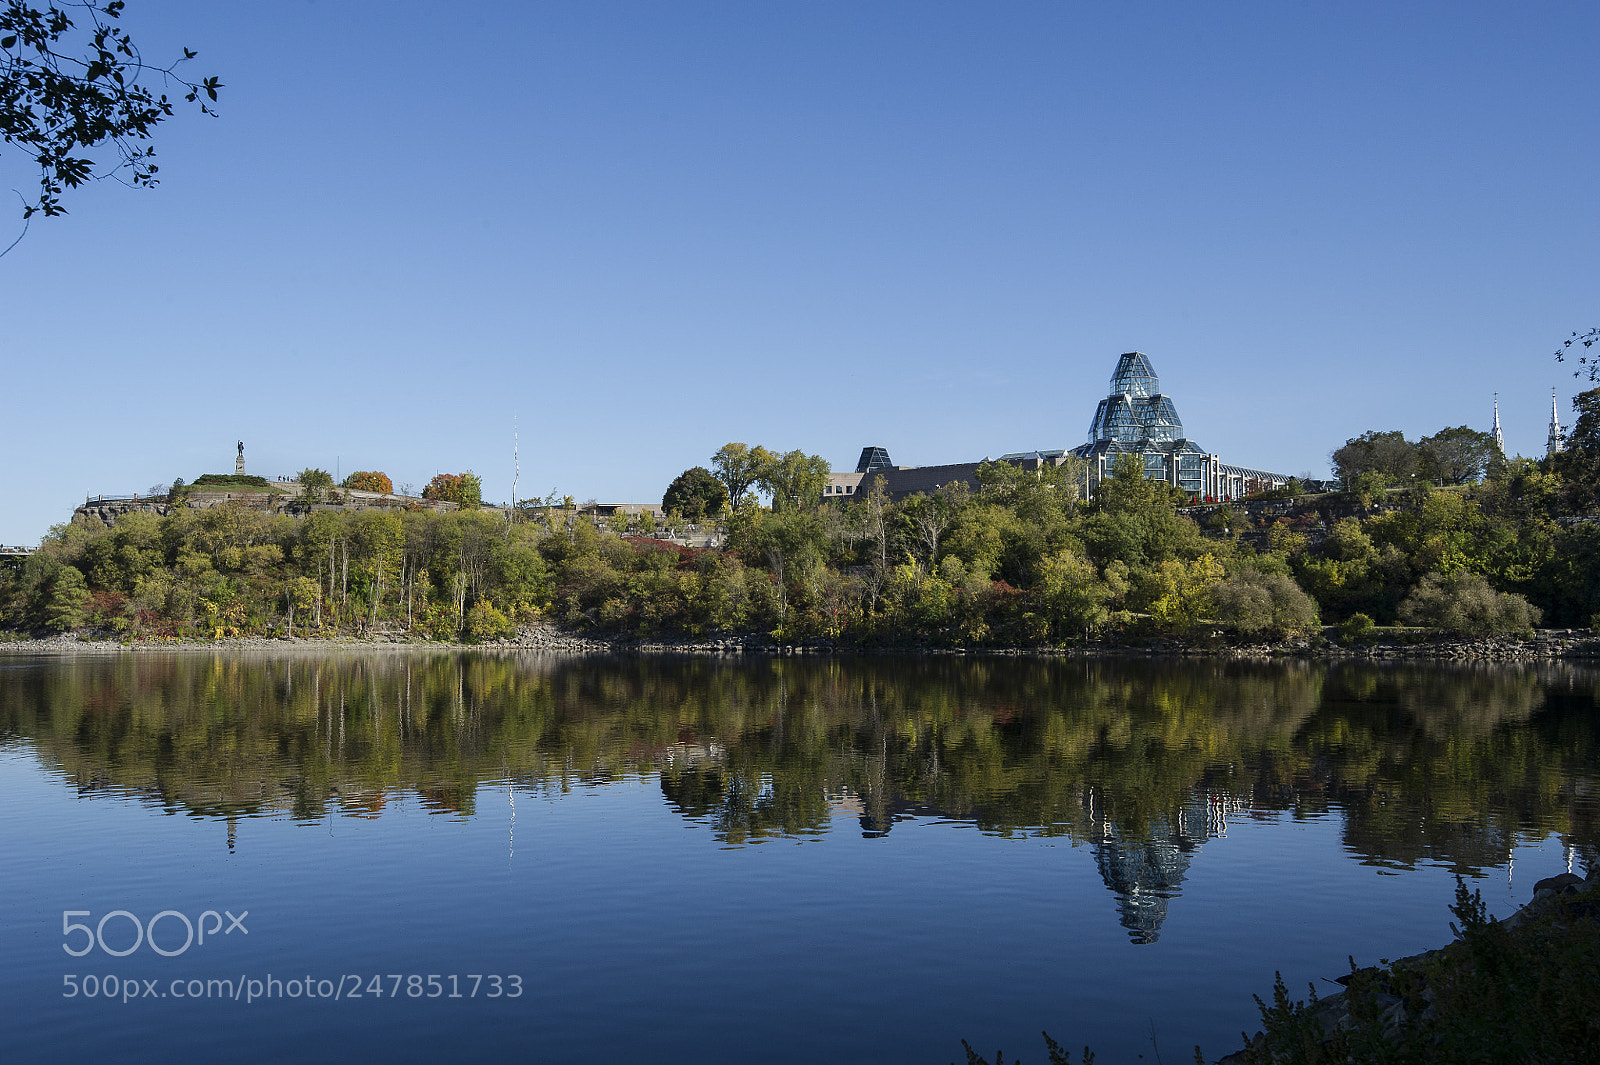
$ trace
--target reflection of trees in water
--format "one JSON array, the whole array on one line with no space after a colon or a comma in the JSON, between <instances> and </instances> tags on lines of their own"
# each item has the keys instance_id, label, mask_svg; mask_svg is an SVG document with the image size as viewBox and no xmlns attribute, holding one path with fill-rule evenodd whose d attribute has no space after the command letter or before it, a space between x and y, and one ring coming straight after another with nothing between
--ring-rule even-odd
<instances>
[{"instance_id":1,"label":"reflection of trees in water","mask_svg":"<svg viewBox=\"0 0 1600 1065\"><path fill-rule=\"evenodd\" d=\"M1518 840L1552 831L1570 832L1572 805L1559 797L1561 783L1595 765L1591 740L1589 753L1541 741L1537 728L1521 726L1545 706L1547 693L1580 673L1564 666L1523 669L1454 663L1423 670L1361 663L1333 668L1315 724L1301 737L1311 770L1299 787L1304 799L1343 810L1345 843L1371 863L1406 867L1423 860L1445 862L1465 873L1504 863Z\"/></svg>"},{"instance_id":2,"label":"reflection of trees in water","mask_svg":"<svg viewBox=\"0 0 1600 1065\"><path fill-rule=\"evenodd\" d=\"M1443 664L1428 671L1392 673L1388 679L1395 692L1396 703L1434 737L1454 742L1479 738L1505 724L1524 721L1543 705L1546 682L1535 670L1511 670L1481 662Z\"/></svg>"},{"instance_id":3,"label":"reflection of trees in water","mask_svg":"<svg viewBox=\"0 0 1600 1065\"><path fill-rule=\"evenodd\" d=\"M1098 847L1102 871L1134 914L1158 910L1181 879L1176 857L1205 835L1176 825L1202 794L1277 810L1344 809L1346 842L1369 861L1404 864L1427 859L1475 868L1502 861L1516 839L1558 830L1587 845L1597 839L1592 785L1597 749L1593 673L1559 665L1537 669L1203 662L1176 663L954 658L785 660L538 659L490 654L134 654L110 660L59 660L10 672L0 695L0 728L31 743L77 787L113 790L201 817L376 815L402 790L436 811L470 816L484 782L512 779L518 788L556 791L633 774L657 774L665 798L726 843L817 834L850 815L867 835L890 835L897 819L922 814L969 820L990 833L1060 835Z\"/></svg>"}]
</instances>

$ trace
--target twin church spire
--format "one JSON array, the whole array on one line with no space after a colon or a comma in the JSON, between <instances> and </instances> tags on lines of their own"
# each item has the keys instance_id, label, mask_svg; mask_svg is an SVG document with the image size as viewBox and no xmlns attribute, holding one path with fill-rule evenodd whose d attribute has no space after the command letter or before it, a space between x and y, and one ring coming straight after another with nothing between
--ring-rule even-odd
<instances>
[{"instance_id":1,"label":"twin church spire","mask_svg":"<svg viewBox=\"0 0 1600 1065\"><path fill-rule=\"evenodd\" d=\"M1547 458L1565 450L1565 430L1560 422L1557 390L1553 387L1551 413L1547 437ZM1505 455L1505 445L1498 408L1498 393L1494 393L1494 414L1492 436L1502 455Z\"/></svg>"}]
</instances>

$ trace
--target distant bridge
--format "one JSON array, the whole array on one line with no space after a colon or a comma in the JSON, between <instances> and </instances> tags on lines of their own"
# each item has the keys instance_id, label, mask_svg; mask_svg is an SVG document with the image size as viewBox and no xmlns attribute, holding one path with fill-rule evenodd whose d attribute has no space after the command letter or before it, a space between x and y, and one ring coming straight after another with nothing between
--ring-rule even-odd
<instances>
[{"instance_id":1,"label":"distant bridge","mask_svg":"<svg viewBox=\"0 0 1600 1065\"><path fill-rule=\"evenodd\" d=\"M16 566L21 564L38 549L29 547L0 545L0 565L11 566Z\"/></svg>"}]
</instances>

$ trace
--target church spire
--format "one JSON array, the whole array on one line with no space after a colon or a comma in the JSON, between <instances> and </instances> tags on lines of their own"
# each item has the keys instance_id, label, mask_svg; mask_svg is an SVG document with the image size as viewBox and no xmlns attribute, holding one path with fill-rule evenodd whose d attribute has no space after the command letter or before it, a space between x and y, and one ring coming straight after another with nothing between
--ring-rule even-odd
<instances>
[{"instance_id":1,"label":"church spire","mask_svg":"<svg viewBox=\"0 0 1600 1065\"><path fill-rule=\"evenodd\" d=\"M1505 448L1498 408L1498 393L1494 393L1494 417L1492 434L1496 445L1503 456L1505 452Z\"/></svg>"},{"instance_id":2,"label":"church spire","mask_svg":"<svg viewBox=\"0 0 1600 1065\"><path fill-rule=\"evenodd\" d=\"M1564 432L1559 421L1556 393L1556 389L1552 388L1552 411L1547 441L1547 457L1552 456L1564 450L1565 444Z\"/></svg>"}]
</instances>

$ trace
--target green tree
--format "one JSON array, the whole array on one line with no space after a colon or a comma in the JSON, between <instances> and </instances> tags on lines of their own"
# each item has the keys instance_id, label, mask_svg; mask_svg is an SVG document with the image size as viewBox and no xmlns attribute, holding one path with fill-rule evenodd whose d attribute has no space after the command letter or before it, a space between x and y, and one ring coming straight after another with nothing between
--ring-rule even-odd
<instances>
[{"instance_id":1,"label":"green tree","mask_svg":"<svg viewBox=\"0 0 1600 1065\"><path fill-rule=\"evenodd\" d=\"M828 462L820 456L806 454L798 449L778 455L770 455L759 472L758 483L771 495L773 510L809 509L819 505L830 470Z\"/></svg>"},{"instance_id":2,"label":"green tree","mask_svg":"<svg viewBox=\"0 0 1600 1065\"><path fill-rule=\"evenodd\" d=\"M58 631L69 631L83 626L87 621L86 608L90 599L90 594L83 574L75 567L69 565L59 568L51 581L44 611L45 624L48 628Z\"/></svg>"},{"instance_id":3,"label":"green tree","mask_svg":"<svg viewBox=\"0 0 1600 1065\"><path fill-rule=\"evenodd\" d=\"M1367 639L1375 627L1373 619L1365 613L1357 612L1352 614L1338 625L1339 640L1342 644L1349 645Z\"/></svg>"},{"instance_id":4,"label":"green tree","mask_svg":"<svg viewBox=\"0 0 1600 1065\"><path fill-rule=\"evenodd\" d=\"M309 611L319 607L321 592L317 584L307 577L299 576L288 581L285 590L287 629L288 636L292 638L294 634L294 620L297 612Z\"/></svg>"},{"instance_id":5,"label":"green tree","mask_svg":"<svg viewBox=\"0 0 1600 1065\"><path fill-rule=\"evenodd\" d=\"M493 566L498 599L502 601L514 619L522 619L533 616L547 604L549 599L548 568L536 545L525 540L514 539L502 545L498 544L494 554Z\"/></svg>"},{"instance_id":6,"label":"green tree","mask_svg":"<svg viewBox=\"0 0 1600 1065\"><path fill-rule=\"evenodd\" d=\"M665 492L662 503L666 512L679 511L686 521L697 523L708 517L716 517L728 503L728 492L722 481L703 467L697 466L684 471L674 480Z\"/></svg>"},{"instance_id":7,"label":"green tree","mask_svg":"<svg viewBox=\"0 0 1600 1065\"><path fill-rule=\"evenodd\" d=\"M800 509L765 511L758 508L745 508L730 521L729 533L731 545L754 559L765 562L776 584L778 625L779 631L788 633L791 590L821 565L826 557L826 532L817 506L808 510Z\"/></svg>"},{"instance_id":8,"label":"green tree","mask_svg":"<svg viewBox=\"0 0 1600 1065\"><path fill-rule=\"evenodd\" d=\"M107 145L115 162L102 176L128 174L124 182L136 188L157 185L153 148L145 146L157 125L175 112L171 101L148 84L152 76L175 81L187 91L183 98L208 115L222 85L215 76L189 82L176 71L197 54L185 47L182 58L166 67L146 64L130 36L116 23L125 5L122 0L110 0L102 6L91 0L55 0L44 10L18 0L6 0L0 8L0 138L19 149L39 167L39 194L24 206L23 217L63 215L62 193L96 176L93 150ZM80 26L67 12L77 10Z\"/></svg>"},{"instance_id":9,"label":"green tree","mask_svg":"<svg viewBox=\"0 0 1600 1065\"><path fill-rule=\"evenodd\" d=\"M1057 637L1077 636L1099 627L1107 616L1106 604L1112 593L1089 560L1069 549L1064 549L1044 561L1039 584L1039 597L1052 634Z\"/></svg>"},{"instance_id":10,"label":"green tree","mask_svg":"<svg viewBox=\"0 0 1600 1065\"><path fill-rule=\"evenodd\" d=\"M1142 458L1135 454L1122 454L1117 456L1112 468L1112 475L1099 482L1094 491L1094 504L1100 511L1134 513L1148 512L1153 509L1168 510L1188 501L1187 493L1162 481L1145 477Z\"/></svg>"},{"instance_id":11,"label":"green tree","mask_svg":"<svg viewBox=\"0 0 1600 1065\"><path fill-rule=\"evenodd\" d=\"M1190 562L1172 559L1162 562L1153 572L1152 587L1156 594L1149 613L1164 627L1181 632L1190 630L1202 619L1211 615L1214 609L1213 595L1224 574L1223 566L1212 556L1208 554Z\"/></svg>"},{"instance_id":12,"label":"green tree","mask_svg":"<svg viewBox=\"0 0 1600 1065\"><path fill-rule=\"evenodd\" d=\"M511 635L515 630L515 626L507 616L487 600L480 600L467 612L465 627L466 639L475 643L502 638Z\"/></svg>"},{"instance_id":13,"label":"green tree","mask_svg":"<svg viewBox=\"0 0 1600 1065\"><path fill-rule=\"evenodd\" d=\"M1337 522L1317 549L1295 559L1295 571L1301 584L1325 610L1337 617L1359 610L1391 617L1398 598L1395 583L1387 579L1383 553L1359 520L1348 518ZM1406 562L1395 548L1390 547L1391 562L1404 566Z\"/></svg>"},{"instance_id":14,"label":"green tree","mask_svg":"<svg viewBox=\"0 0 1600 1065\"><path fill-rule=\"evenodd\" d=\"M1556 457L1555 468L1565 482L1563 493L1572 509L1581 512L1600 506L1600 388L1579 393L1572 400L1578 416L1566 443L1566 449Z\"/></svg>"},{"instance_id":15,"label":"green tree","mask_svg":"<svg viewBox=\"0 0 1600 1065\"><path fill-rule=\"evenodd\" d=\"M364 510L350 517L347 523L351 544L368 599L368 626L374 625L386 591L398 578L404 552L404 532L400 518L394 513L383 510Z\"/></svg>"},{"instance_id":16,"label":"green tree","mask_svg":"<svg viewBox=\"0 0 1600 1065\"><path fill-rule=\"evenodd\" d=\"M1418 459L1418 446L1406 440L1401 431L1380 431L1370 430L1357 437L1347 440L1344 446L1331 453L1330 460L1335 472L1347 486L1361 474L1376 474L1390 483L1407 482L1416 471Z\"/></svg>"},{"instance_id":17,"label":"green tree","mask_svg":"<svg viewBox=\"0 0 1600 1065\"><path fill-rule=\"evenodd\" d=\"M1444 429L1433 435L1422 439L1417 446L1420 461L1418 473L1438 484L1459 485L1480 479L1495 459L1501 457L1492 435L1463 426Z\"/></svg>"},{"instance_id":18,"label":"green tree","mask_svg":"<svg viewBox=\"0 0 1600 1065\"><path fill-rule=\"evenodd\" d=\"M1116 462L1111 476L1098 483L1091 512L1071 527L1071 534L1082 542L1091 558L1103 567L1118 559L1135 572L1171 559L1192 559L1217 547L1204 539L1197 522L1176 512L1176 505L1187 500L1187 494L1170 485L1144 477L1140 456L1124 454Z\"/></svg>"},{"instance_id":19,"label":"green tree","mask_svg":"<svg viewBox=\"0 0 1600 1065\"><path fill-rule=\"evenodd\" d=\"M1471 493L1434 490L1419 494L1409 509L1380 515L1366 522L1364 528L1376 543L1391 545L1406 556L1410 569L1407 581L1425 572L1453 574L1463 569L1485 571L1497 539L1509 530L1488 521L1476 497Z\"/></svg>"},{"instance_id":20,"label":"green tree","mask_svg":"<svg viewBox=\"0 0 1600 1065\"><path fill-rule=\"evenodd\" d=\"M153 514L137 512L121 516L108 532L86 543L78 560L78 566L92 586L128 594L133 592L139 583L164 567L166 560L161 538L160 519Z\"/></svg>"},{"instance_id":21,"label":"green tree","mask_svg":"<svg viewBox=\"0 0 1600 1065\"><path fill-rule=\"evenodd\" d=\"M940 539L956 520L969 498L969 490L966 481L954 480L938 487L932 494L917 493L899 504L899 515L906 538L922 556L925 565L931 572L938 563Z\"/></svg>"},{"instance_id":22,"label":"green tree","mask_svg":"<svg viewBox=\"0 0 1600 1065\"><path fill-rule=\"evenodd\" d=\"M1517 522L1537 521L1554 516L1560 503L1563 475L1545 471L1537 460L1519 456L1492 470L1491 475L1477 494L1485 511L1504 521Z\"/></svg>"},{"instance_id":23,"label":"green tree","mask_svg":"<svg viewBox=\"0 0 1600 1065\"><path fill-rule=\"evenodd\" d=\"M461 486L459 492L459 497L456 501L463 509L472 510L480 508L482 504L482 493L481 478L475 474L470 469L461 474Z\"/></svg>"},{"instance_id":24,"label":"green tree","mask_svg":"<svg viewBox=\"0 0 1600 1065\"><path fill-rule=\"evenodd\" d=\"M974 476L980 484L979 493L985 500L1003 504L1029 520L1040 520L1046 512L1069 513L1080 496L1087 463L1074 456L1066 456L1060 463L1053 465L1046 463L1032 470L1012 462L986 461L978 466Z\"/></svg>"},{"instance_id":25,"label":"green tree","mask_svg":"<svg viewBox=\"0 0 1600 1065\"><path fill-rule=\"evenodd\" d=\"M318 468L305 468L295 477L295 481L301 485L301 491L298 501L305 503L314 503L322 501L334 484L333 476L325 470Z\"/></svg>"},{"instance_id":26,"label":"green tree","mask_svg":"<svg viewBox=\"0 0 1600 1065\"><path fill-rule=\"evenodd\" d=\"M1550 621L1567 626L1594 626L1593 618L1600 615L1600 524L1582 523L1558 531L1554 539L1552 554L1533 586Z\"/></svg>"},{"instance_id":27,"label":"green tree","mask_svg":"<svg viewBox=\"0 0 1600 1065\"><path fill-rule=\"evenodd\" d=\"M1405 624L1430 626L1463 635L1526 632L1541 620L1541 612L1520 595L1497 592L1481 574L1465 571L1452 576L1429 573L1399 607L1399 616Z\"/></svg>"},{"instance_id":28,"label":"green tree","mask_svg":"<svg viewBox=\"0 0 1600 1065\"><path fill-rule=\"evenodd\" d=\"M1245 634L1264 633L1287 635L1305 632L1318 624L1317 604L1287 575L1244 570L1224 579L1210 590L1216 619Z\"/></svg>"},{"instance_id":29,"label":"green tree","mask_svg":"<svg viewBox=\"0 0 1600 1065\"><path fill-rule=\"evenodd\" d=\"M749 492L761 479L764 472L775 456L761 445L751 448L741 442L731 442L726 444L712 456L714 474L726 490L730 506L735 512L744 509Z\"/></svg>"},{"instance_id":30,"label":"green tree","mask_svg":"<svg viewBox=\"0 0 1600 1065\"><path fill-rule=\"evenodd\" d=\"M962 558L970 573L979 572L1020 587L1032 586L1039 578L1047 558L1065 547L1082 550L1082 538L1076 534L1080 494L1085 465L1075 458L1058 466L1044 465L1031 470L1010 462L984 462L974 472L979 485L976 497L960 510L947 538L949 549Z\"/></svg>"}]
</instances>

